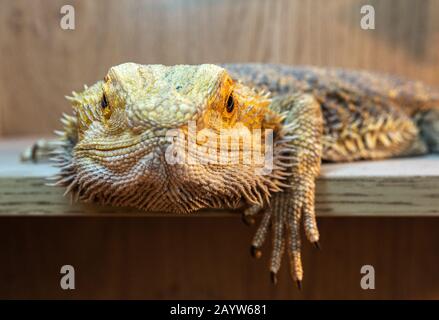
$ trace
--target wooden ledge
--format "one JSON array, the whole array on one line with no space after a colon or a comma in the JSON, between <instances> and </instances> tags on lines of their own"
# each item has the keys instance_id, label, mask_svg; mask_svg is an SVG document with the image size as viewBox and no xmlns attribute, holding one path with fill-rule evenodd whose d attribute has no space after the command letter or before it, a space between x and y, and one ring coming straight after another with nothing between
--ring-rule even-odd
<instances>
[{"instance_id":1,"label":"wooden ledge","mask_svg":"<svg viewBox=\"0 0 439 320\"><path fill-rule=\"evenodd\" d=\"M316 209L319 216L410 216L414 217L427 216L439 216L439 156L432 155L424 157L386 160L373 162L369 161L341 164L327 164L323 165L321 177L317 180L317 188ZM69 199L62 196L63 192L61 188L45 186L45 178L55 173L56 169L47 164L24 164L19 161L19 154L27 146L32 145L33 139L2 139L0 143L0 216L88 216L105 215L120 216L127 215L132 216L151 215L170 216L170 214L148 213L133 209L108 207L76 203L71 204ZM229 210L205 210L187 216L237 216L237 213Z\"/></svg>"}]
</instances>

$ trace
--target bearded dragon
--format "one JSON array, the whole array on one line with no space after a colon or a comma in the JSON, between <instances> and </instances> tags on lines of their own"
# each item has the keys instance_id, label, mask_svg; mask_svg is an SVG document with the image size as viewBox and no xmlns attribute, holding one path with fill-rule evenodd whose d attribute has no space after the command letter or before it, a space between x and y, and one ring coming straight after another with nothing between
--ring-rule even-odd
<instances>
[{"instance_id":1,"label":"bearded dragon","mask_svg":"<svg viewBox=\"0 0 439 320\"><path fill-rule=\"evenodd\" d=\"M315 198L315 183L322 161L338 162L418 155L439 151L439 93L426 85L392 76L368 72L324 68L253 64L229 65L183 65L169 66L126 63L111 68L103 80L68 98L72 103L73 115L64 115L58 143L40 142L24 153L23 159L42 159L55 149L54 163L61 168L53 185L66 187L66 191L81 201L109 205L134 207L149 211L188 213L204 208L241 208L245 221L252 222L259 213L262 217L251 244L251 254L259 259L263 244L271 230L272 246L269 269L274 283L286 248L292 278L300 286L303 276L301 257L301 227L310 242L318 246L319 237L314 206ZM261 164L252 158L245 162L243 138L260 138L259 151L271 151L272 163L268 171L261 174ZM221 132L239 127L239 142L221 141ZM218 153L223 149L233 162L219 162ZM186 155L174 162L176 153ZM205 144L206 136L213 143ZM192 138L193 146L187 145Z\"/></svg>"}]
</instances>

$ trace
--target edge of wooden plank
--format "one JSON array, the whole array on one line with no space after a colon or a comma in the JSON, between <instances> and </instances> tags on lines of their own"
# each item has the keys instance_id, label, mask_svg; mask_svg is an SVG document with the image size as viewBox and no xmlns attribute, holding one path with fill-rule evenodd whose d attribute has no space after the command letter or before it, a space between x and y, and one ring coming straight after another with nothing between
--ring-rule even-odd
<instances>
[{"instance_id":1,"label":"edge of wooden plank","mask_svg":"<svg viewBox=\"0 0 439 320\"><path fill-rule=\"evenodd\" d=\"M346 178L318 179L317 184L316 211L320 217L349 216L366 216L373 217L386 216L390 217L405 216L439 216L439 177L385 178ZM71 203L68 197L63 197L63 189L44 185L46 181L41 178L32 177L28 178L1 178L0 183L0 216L160 216L164 217L181 216L202 216L217 217L236 216L239 211L229 210L203 210L190 214L151 213L131 208L123 208L103 206L93 204Z\"/></svg>"},{"instance_id":2,"label":"edge of wooden plank","mask_svg":"<svg viewBox=\"0 0 439 320\"><path fill-rule=\"evenodd\" d=\"M361 216L374 217L406 217L439 216L439 157L437 155L417 158L393 159L382 161L369 161L339 164L323 164L321 177L317 181L316 210L319 217L347 216L354 217ZM120 208L78 203L71 204L69 198L62 196L64 189L46 186L46 177L56 173L56 169L47 164L23 164L18 161L20 151L33 140L26 139L11 139L9 140L0 140L0 216L157 216L163 217L184 216L216 217L239 216L238 211L230 210L203 210L190 214L151 213L129 208Z\"/></svg>"}]
</instances>

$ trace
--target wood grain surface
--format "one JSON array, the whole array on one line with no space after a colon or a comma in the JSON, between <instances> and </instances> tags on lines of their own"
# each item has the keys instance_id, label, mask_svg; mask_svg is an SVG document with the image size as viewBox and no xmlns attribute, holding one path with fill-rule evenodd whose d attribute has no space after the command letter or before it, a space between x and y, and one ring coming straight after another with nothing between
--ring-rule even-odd
<instances>
[{"instance_id":1,"label":"wood grain surface","mask_svg":"<svg viewBox=\"0 0 439 320\"><path fill-rule=\"evenodd\" d=\"M0 1L0 136L47 134L60 127L59 115L71 109L63 96L103 77L110 66L127 61L142 63L264 62L336 66L389 72L439 85L439 0L386 0L225 0L213 1L191 0L94 0L35 0ZM439 219L432 218L319 218L323 251L315 252L308 243L304 244L305 281L303 292L297 291L289 278L284 264L277 288L270 285L267 269L267 246L262 261L254 261L249 257L248 246L255 229L243 226L237 217L202 218L198 219L135 217L0 217L0 298L276 298L348 298L381 299L388 298L439 299ZM70 263L76 268L77 290L64 291L59 288L60 267ZM76 30L66 32L59 27L61 6L68 3L76 8ZM366 264L374 265L376 272L376 289L365 291L360 288L360 267ZM360 29L360 6L372 3L376 12L376 30ZM348 205L352 211L359 202L355 201ZM392 213L399 215L396 205ZM22 201L31 201L30 195Z\"/></svg>"},{"instance_id":2,"label":"wood grain surface","mask_svg":"<svg viewBox=\"0 0 439 320\"><path fill-rule=\"evenodd\" d=\"M265 245L263 259L255 260L250 257L249 245L256 228L246 226L237 218L119 218L18 218L0 217L0 298L61 298L182 299L395 299L439 299L439 276L437 270L439 259L439 219L381 218L323 218L319 220L322 250L318 251L305 241L303 247L305 277L302 291L298 291L289 277L286 260L282 265L278 286L270 284L268 268L269 245ZM68 263L75 267L76 289L64 291L60 287L60 267ZM374 265L376 278L376 290L362 290L360 286L362 265Z\"/></svg>"}]
</instances>

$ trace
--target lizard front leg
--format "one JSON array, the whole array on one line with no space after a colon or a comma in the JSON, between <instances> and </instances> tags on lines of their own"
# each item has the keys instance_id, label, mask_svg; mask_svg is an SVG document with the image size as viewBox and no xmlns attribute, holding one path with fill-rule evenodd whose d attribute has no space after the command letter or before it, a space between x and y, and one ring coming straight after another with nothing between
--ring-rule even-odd
<instances>
[{"instance_id":1,"label":"lizard front leg","mask_svg":"<svg viewBox=\"0 0 439 320\"><path fill-rule=\"evenodd\" d=\"M319 234L316 222L314 205L315 195L315 180L319 173L321 164L323 119L319 103L310 95L294 95L290 96L275 98L271 108L284 115L283 127L275 144L274 158L277 165L286 167L289 174L285 182L285 191L273 194L270 205L265 209L261 223L254 237L252 244L252 254L258 258L262 246L271 224L272 238L272 252L270 262L271 281L276 282L276 276L280 267L283 254L286 248L289 257L291 276L297 283L299 287L303 278L303 272L301 258L301 243L300 230L303 223L306 236L310 241L318 246Z\"/></svg>"},{"instance_id":2,"label":"lizard front leg","mask_svg":"<svg viewBox=\"0 0 439 320\"><path fill-rule=\"evenodd\" d=\"M21 161L26 162L32 161L33 163L49 161L51 158L55 158L61 154L66 154L67 157L70 157L71 151L76 143L78 138L77 135L78 126L76 117L64 114L61 120L64 125L64 130L60 131L56 130L55 133L58 137L58 139L41 139L37 141L31 146L25 149L20 156ZM55 163L58 161L53 161L51 162Z\"/></svg>"}]
</instances>

